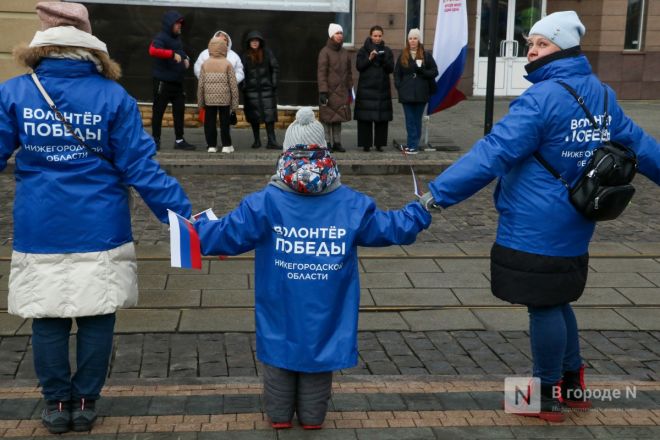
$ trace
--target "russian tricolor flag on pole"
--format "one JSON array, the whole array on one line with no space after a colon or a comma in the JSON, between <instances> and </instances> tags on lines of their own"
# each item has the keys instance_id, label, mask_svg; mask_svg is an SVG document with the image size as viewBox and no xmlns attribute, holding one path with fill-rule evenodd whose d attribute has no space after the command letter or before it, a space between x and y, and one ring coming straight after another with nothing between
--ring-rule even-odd
<instances>
[{"instance_id":1,"label":"russian tricolor flag on pole","mask_svg":"<svg viewBox=\"0 0 660 440\"><path fill-rule=\"evenodd\" d=\"M429 115L448 108L465 99L465 95L456 88L464 69L467 54L468 32L466 0L439 0L437 21L433 49L433 57L438 67L439 75L436 79L437 91L430 97L427 110Z\"/></svg>"},{"instance_id":2,"label":"russian tricolor flag on pole","mask_svg":"<svg viewBox=\"0 0 660 440\"><path fill-rule=\"evenodd\" d=\"M171 267L188 268L196 269L200 270L202 266L201 261L201 250L199 237L191 222L170 210L168 210L168 214L170 230Z\"/></svg>"}]
</instances>

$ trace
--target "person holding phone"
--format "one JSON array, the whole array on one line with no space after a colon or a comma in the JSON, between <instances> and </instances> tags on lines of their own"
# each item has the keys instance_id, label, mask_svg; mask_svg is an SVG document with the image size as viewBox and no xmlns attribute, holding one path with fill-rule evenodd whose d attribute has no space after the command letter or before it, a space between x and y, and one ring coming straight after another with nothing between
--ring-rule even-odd
<instances>
[{"instance_id":1,"label":"person holding phone","mask_svg":"<svg viewBox=\"0 0 660 440\"><path fill-rule=\"evenodd\" d=\"M438 74L437 66L431 54L423 49L421 31L415 28L409 31L407 42L406 46L397 62L394 73L395 85L399 94L399 102L403 105L407 134L407 143L403 150L408 154L417 154L419 142L421 135L423 113L431 94L430 80L434 79Z\"/></svg>"},{"instance_id":2,"label":"person holding phone","mask_svg":"<svg viewBox=\"0 0 660 440\"><path fill-rule=\"evenodd\" d=\"M383 37L383 28L377 25L370 28L370 33L363 46L358 52L356 62L357 69L360 74L358 82L354 112L354 118L357 122L358 130L358 146L368 153L373 145L379 152L387 144L388 130L388 124L393 118L392 99L391 95L390 76L394 69L394 59L391 49L384 44Z\"/></svg>"}]
</instances>

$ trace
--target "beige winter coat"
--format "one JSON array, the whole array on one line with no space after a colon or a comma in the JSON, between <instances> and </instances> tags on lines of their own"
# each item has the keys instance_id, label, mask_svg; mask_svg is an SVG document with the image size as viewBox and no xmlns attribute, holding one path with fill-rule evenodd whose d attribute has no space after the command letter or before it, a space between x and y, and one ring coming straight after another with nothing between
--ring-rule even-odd
<instances>
[{"instance_id":1,"label":"beige winter coat","mask_svg":"<svg viewBox=\"0 0 660 440\"><path fill-rule=\"evenodd\" d=\"M330 38L326 45L320 52L318 58L317 73L318 87L319 93L328 93L328 105L319 105L319 117L320 121L325 123L346 122L351 120L351 113L349 99L353 83L350 57L347 51L337 44Z\"/></svg>"},{"instance_id":2,"label":"beige winter coat","mask_svg":"<svg viewBox=\"0 0 660 440\"><path fill-rule=\"evenodd\" d=\"M197 95L199 107L210 106L230 106L232 111L237 110L239 103L239 95L237 82L234 70L231 64L226 58L227 50L227 46L223 39L219 38L212 38L208 46L210 57L203 64L200 71Z\"/></svg>"}]
</instances>

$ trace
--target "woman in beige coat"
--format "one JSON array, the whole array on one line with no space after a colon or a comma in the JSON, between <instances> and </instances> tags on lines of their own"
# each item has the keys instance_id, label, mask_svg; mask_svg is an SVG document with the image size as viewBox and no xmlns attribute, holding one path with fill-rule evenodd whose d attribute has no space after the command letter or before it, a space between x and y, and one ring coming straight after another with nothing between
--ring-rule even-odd
<instances>
[{"instance_id":1,"label":"woman in beige coat","mask_svg":"<svg viewBox=\"0 0 660 440\"><path fill-rule=\"evenodd\" d=\"M214 38L210 40L208 47L210 58L203 63L200 72L198 86L198 104L200 108L205 108L204 131L209 153L217 153L217 134L216 121L219 116L220 121L222 148L222 153L234 153L230 132L230 121L232 113L238 108L239 98L237 82L233 67L227 58L227 45L223 38Z\"/></svg>"},{"instance_id":2,"label":"woman in beige coat","mask_svg":"<svg viewBox=\"0 0 660 440\"><path fill-rule=\"evenodd\" d=\"M326 140L334 152L346 152L341 143L341 123L351 120L350 102L352 101L352 91L353 84L352 80L351 61L348 53L343 47L343 31L340 25L331 22L328 30L329 38L327 44L320 52L318 57L317 76L319 92L319 118L324 126Z\"/></svg>"}]
</instances>

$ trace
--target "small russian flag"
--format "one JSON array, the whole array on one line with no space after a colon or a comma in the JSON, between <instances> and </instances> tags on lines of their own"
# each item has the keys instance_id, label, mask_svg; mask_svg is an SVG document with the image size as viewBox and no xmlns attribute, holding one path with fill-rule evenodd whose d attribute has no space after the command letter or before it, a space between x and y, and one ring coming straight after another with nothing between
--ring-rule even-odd
<instances>
[{"instance_id":1,"label":"small russian flag","mask_svg":"<svg viewBox=\"0 0 660 440\"><path fill-rule=\"evenodd\" d=\"M209 220L218 220L217 216L213 212L212 208L209 208L199 213L193 215L193 217L196 221L205 218Z\"/></svg>"},{"instance_id":2,"label":"small russian flag","mask_svg":"<svg viewBox=\"0 0 660 440\"><path fill-rule=\"evenodd\" d=\"M201 270L201 250L199 237L191 222L168 209L168 214L170 229L170 239L171 267L185 268L189 268Z\"/></svg>"}]
</instances>

